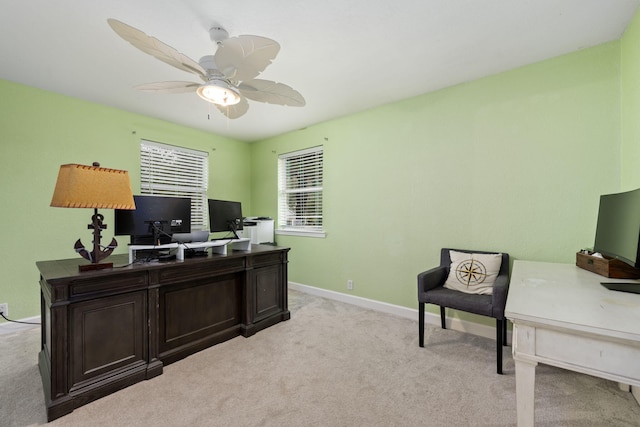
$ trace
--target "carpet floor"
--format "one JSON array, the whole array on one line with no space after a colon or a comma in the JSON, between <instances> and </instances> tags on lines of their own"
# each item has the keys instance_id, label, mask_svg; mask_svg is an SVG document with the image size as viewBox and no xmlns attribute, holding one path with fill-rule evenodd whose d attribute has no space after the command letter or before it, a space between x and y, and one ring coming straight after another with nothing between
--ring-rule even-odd
<instances>
[{"instance_id":1,"label":"carpet floor","mask_svg":"<svg viewBox=\"0 0 640 427\"><path fill-rule=\"evenodd\" d=\"M51 422L50 426L434 426L516 426L515 378L511 347L504 347L504 375L495 374L495 340L427 325L425 335L425 348L418 348L418 322L295 291L289 290L289 305L292 317L249 338L237 337L164 367L162 376L141 382L79 408L72 413ZM640 426L640 407L630 393L623 391L613 382L540 364L536 370L536 426ZM40 335L39 326L0 336L0 378L3 386L0 401L0 425L22 427L46 424L44 397L37 363Z\"/></svg>"}]
</instances>

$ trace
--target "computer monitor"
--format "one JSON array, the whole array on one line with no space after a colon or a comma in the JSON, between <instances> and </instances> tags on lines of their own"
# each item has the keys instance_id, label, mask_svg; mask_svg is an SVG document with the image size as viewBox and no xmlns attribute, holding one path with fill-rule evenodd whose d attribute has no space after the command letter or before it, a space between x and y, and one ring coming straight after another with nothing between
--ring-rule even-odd
<instances>
[{"instance_id":1,"label":"computer monitor","mask_svg":"<svg viewBox=\"0 0 640 427\"><path fill-rule=\"evenodd\" d=\"M241 206L240 202L213 199L208 199L209 216L210 230L212 233L219 232L232 232L235 238L239 238L236 232L243 229L243 219Z\"/></svg>"},{"instance_id":2,"label":"computer monitor","mask_svg":"<svg viewBox=\"0 0 640 427\"><path fill-rule=\"evenodd\" d=\"M607 257L620 260L636 268L640 268L640 189L619 193L602 195L600 199L594 247L594 251L598 252Z\"/></svg>"},{"instance_id":3,"label":"computer monitor","mask_svg":"<svg viewBox=\"0 0 640 427\"><path fill-rule=\"evenodd\" d=\"M170 243L173 233L191 233L191 198L148 195L135 195L134 199L136 206L136 210L115 210L114 235L129 235L131 245L157 245Z\"/></svg>"}]
</instances>

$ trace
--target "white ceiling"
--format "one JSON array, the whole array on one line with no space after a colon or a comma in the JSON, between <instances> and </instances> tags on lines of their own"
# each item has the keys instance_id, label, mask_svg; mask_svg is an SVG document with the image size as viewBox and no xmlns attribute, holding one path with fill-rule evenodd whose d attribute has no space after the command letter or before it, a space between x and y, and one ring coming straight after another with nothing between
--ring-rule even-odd
<instances>
[{"instance_id":1,"label":"white ceiling","mask_svg":"<svg viewBox=\"0 0 640 427\"><path fill-rule=\"evenodd\" d=\"M639 4L640 0L324 0L320 1L288 0L54 0L2 0L0 4L0 78L134 112L245 141L257 140L503 71L620 38ZM106 22L108 18L116 18L155 37L196 61L215 50L207 32L214 22L221 24L232 36L251 34L272 38L281 44L279 56L259 77L289 84L306 98L307 106L299 108L250 102L249 112L239 119L229 120L195 94L149 94L131 89L138 84L168 80L198 80L194 75L176 69L136 49L113 32Z\"/></svg>"}]
</instances>

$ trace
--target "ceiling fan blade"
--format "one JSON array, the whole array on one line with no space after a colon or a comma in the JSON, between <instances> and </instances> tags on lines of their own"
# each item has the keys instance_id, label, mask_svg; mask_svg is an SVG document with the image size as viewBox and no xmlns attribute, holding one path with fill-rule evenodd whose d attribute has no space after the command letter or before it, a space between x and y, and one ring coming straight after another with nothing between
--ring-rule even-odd
<instances>
[{"instance_id":1,"label":"ceiling fan blade","mask_svg":"<svg viewBox=\"0 0 640 427\"><path fill-rule=\"evenodd\" d=\"M108 23L117 34L137 48L146 53L164 62L181 70L196 74L204 81L207 81L206 71L195 61L155 38L147 35L143 32L120 21L113 19L108 19Z\"/></svg>"},{"instance_id":2,"label":"ceiling fan blade","mask_svg":"<svg viewBox=\"0 0 640 427\"><path fill-rule=\"evenodd\" d=\"M166 81L164 82L159 82L143 84L135 86L135 89L142 91L149 92L176 93L182 93L195 92L201 84L200 83L181 81Z\"/></svg>"},{"instance_id":3,"label":"ceiling fan blade","mask_svg":"<svg viewBox=\"0 0 640 427\"><path fill-rule=\"evenodd\" d=\"M218 48L215 55L215 60L218 70L224 74L228 79L239 81L250 80L258 76L275 58L280 50L280 46L276 41L263 37L251 35L244 35L223 40L221 45Z\"/></svg>"},{"instance_id":4,"label":"ceiling fan blade","mask_svg":"<svg viewBox=\"0 0 640 427\"><path fill-rule=\"evenodd\" d=\"M215 104L219 111L220 111L226 116L230 119L234 119L238 118L242 116L247 112L249 108L249 104L245 98L241 98L240 102L234 105L228 106L223 106Z\"/></svg>"},{"instance_id":5,"label":"ceiling fan blade","mask_svg":"<svg viewBox=\"0 0 640 427\"><path fill-rule=\"evenodd\" d=\"M286 84L260 79L255 79L239 84L238 88L243 96L252 100L273 104L303 107L306 103L304 97L298 92Z\"/></svg>"}]
</instances>

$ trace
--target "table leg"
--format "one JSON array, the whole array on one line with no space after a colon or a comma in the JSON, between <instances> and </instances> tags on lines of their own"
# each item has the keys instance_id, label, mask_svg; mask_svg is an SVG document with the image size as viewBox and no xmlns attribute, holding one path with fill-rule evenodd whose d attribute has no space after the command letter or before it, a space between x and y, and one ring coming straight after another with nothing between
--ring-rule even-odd
<instances>
[{"instance_id":1,"label":"table leg","mask_svg":"<svg viewBox=\"0 0 640 427\"><path fill-rule=\"evenodd\" d=\"M538 363L527 360L515 359L516 389L517 411L517 427L533 427L535 422L534 416L535 398L534 394L535 388L535 369Z\"/></svg>"}]
</instances>

